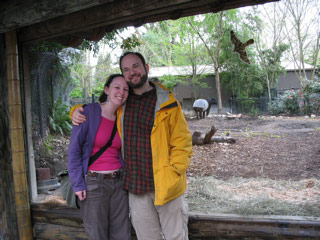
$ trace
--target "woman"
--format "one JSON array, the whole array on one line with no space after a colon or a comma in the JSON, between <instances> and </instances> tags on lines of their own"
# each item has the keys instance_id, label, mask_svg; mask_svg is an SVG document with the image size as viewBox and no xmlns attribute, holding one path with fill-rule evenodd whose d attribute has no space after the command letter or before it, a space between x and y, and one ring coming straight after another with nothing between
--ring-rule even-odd
<instances>
[{"instance_id":1,"label":"woman","mask_svg":"<svg viewBox=\"0 0 320 240\"><path fill-rule=\"evenodd\" d=\"M93 240L123 240L130 239L131 233L131 228L128 211L128 199L127 192L123 189L121 180L122 164L119 151L121 147L121 139L116 131L111 145L88 167L89 159L105 145L109 140L112 134L113 127L116 122L116 112L119 107L124 104L128 96L129 88L122 75L115 74L110 76L105 84L103 92L99 99L99 103L95 103L89 104L84 107L84 111L87 121L79 126L73 126L71 136L68 155L68 170L73 191L80 200L80 209L88 239Z\"/></svg>"}]
</instances>

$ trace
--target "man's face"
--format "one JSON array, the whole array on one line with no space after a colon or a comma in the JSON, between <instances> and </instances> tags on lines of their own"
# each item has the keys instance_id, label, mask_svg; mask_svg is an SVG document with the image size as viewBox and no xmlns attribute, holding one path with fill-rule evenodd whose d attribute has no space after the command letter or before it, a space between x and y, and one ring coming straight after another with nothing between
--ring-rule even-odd
<instances>
[{"instance_id":1,"label":"man's face","mask_svg":"<svg viewBox=\"0 0 320 240\"><path fill-rule=\"evenodd\" d=\"M141 88L146 82L148 78L148 72L149 68L147 64L143 65L139 57L134 54L128 54L122 59L121 64L121 68L123 75L125 79L132 88L135 89Z\"/></svg>"}]
</instances>

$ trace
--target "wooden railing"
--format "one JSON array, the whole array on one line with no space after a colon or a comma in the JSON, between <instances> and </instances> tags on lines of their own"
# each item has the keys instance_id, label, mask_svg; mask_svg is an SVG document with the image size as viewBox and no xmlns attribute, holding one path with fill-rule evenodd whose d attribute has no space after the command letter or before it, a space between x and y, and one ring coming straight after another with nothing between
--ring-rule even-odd
<instances>
[{"instance_id":1,"label":"wooden railing","mask_svg":"<svg viewBox=\"0 0 320 240\"><path fill-rule=\"evenodd\" d=\"M320 239L320 218L312 217L271 216L247 216L232 214L219 214L211 215L190 213L188 226L189 230L189 240L216 239L269 239L298 239L302 240L313 239ZM41 204L31 204L32 221L35 239L42 240L71 240L76 239L78 240L87 239L82 222L79 210L61 206L56 206ZM132 240L136 239L133 229L132 231Z\"/></svg>"}]
</instances>

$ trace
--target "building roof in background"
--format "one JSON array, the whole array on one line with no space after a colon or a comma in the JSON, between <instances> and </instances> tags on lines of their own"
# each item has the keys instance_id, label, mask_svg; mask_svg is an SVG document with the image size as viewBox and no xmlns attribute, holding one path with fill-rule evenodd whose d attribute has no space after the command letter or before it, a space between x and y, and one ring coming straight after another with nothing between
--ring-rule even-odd
<instances>
[{"instance_id":1,"label":"building roof in background","mask_svg":"<svg viewBox=\"0 0 320 240\"><path fill-rule=\"evenodd\" d=\"M166 66L162 67L150 67L149 76L152 77L159 77L167 75L178 76L187 75L191 75L192 73L192 67L190 66ZM197 73L200 74L214 74L214 67L210 65L198 65ZM294 62L282 62L282 66L288 71L292 71L298 69L298 65L297 67ZM313 66L305 63L305 69L309 70L313 69Z\"/></svg>"},{"instance_id":2,"label":"building roof in background","mask_svg":"<svg viewBox=\"0 0 320 240\"><path fill-rule=\"evenodd\" d=\"M303 66L302 65L299 61L298 63L292 62L284 62L283 60L282 64L283 68L284 66L287 71L291 71L299 69L299 65ZM310 70L314 68L312 65L305 63L304 62L305 69Z\"/></svg>"},{"instance_id":3,"label":"building roof in background","mask_svg":"<svg viewBox=\"0 0 320 240\"><path fill-rule=\"evenodd\" d=\"M166 75L180 76L183 75L191 75L192 73L192 66L167 66L163 67L151 67L150 69L149 76L152 77L160 77ZM197 73L200 74L214 74L214 70L213 66L207 65L198 65L197 68Z\"/></svg>"}]
</instances>

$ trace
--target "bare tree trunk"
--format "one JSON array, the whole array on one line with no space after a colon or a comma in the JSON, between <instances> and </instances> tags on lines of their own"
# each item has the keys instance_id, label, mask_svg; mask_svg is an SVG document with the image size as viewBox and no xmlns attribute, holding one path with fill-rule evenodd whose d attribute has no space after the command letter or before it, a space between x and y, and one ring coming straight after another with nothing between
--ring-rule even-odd
<instances>
[{"instance_id":1,"label":"bare tree trunk","mask_svg":"<svg viewBox=\"0 0 320 240\"><path fill-rule=\"evenodd\" d=\"M316 46L314 52L313 50L314 54L313 57L313 61L312 63L314 67L312 72L311 79L314 79L316 70L316 66L319 53L320 44L319 40L320 42L320 31L318 34Z\"/></svg>"},{"instance_id":2,"label":"bare tree trunk","mask_svg":"<svg viewBox=\"0 0 320 240\"><path fill-rule=\"evenodd\" d=\"M216 88L217 92L217 98L218 110L218 114L221 114L222 110L222 103L221 94L220 81L220 77L218 69L217 71L215 71Z\"/></svg>"},{"instance_id":3,"label":"bare tree trunk","mask_svg":"<svg viewBox=\"0 0 320 240\"><path fill-rule=\"evenodd\" d=\"M307 77L305 69L305 54L310 51L309 46L315 43L319 44L318 40L315 39L320 37L318 32L316 37L313 36L314 31L310 31L310 29L318 29L317 22L318 24L318 11L313 11L317 6L317 1L301 0L287 0L283 2L285 6L284 11L286 13L288 20L286 23L286 28L288 36L288 40L291 49L292 55L295 65L298 69L297 74L300 80L301 86L304 87L306 83L305 80ZM319 47L315 45L315 49L319 49ZM291 25L287 24L288 21Z\"/></svg>"},{"instance_id":4,"label":"bare tree trunk","mask_svg":"<svg viewBox=\"0 0 320 240\"><path fill-rule=\"evenodd\" d=\"M217 44L214 58L215 72L216 86L217 94L218 112L218 114L221 114L222 110L222 102L221 93L220 82L219 67L219 63L220 47L223 34L222 25L223 19L223 12L220 12L219 15L219 19L218 28L219 36L217 40Z\"/></svg>"}]
</instances>

